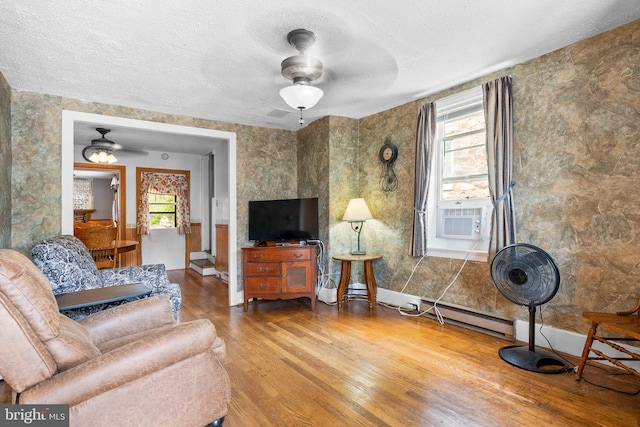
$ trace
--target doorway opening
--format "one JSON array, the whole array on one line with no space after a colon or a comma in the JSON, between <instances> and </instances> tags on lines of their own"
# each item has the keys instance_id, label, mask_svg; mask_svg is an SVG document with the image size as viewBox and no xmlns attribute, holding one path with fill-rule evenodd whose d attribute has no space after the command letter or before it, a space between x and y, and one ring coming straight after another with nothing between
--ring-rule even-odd
<instances>
[{"instance_id":1,"label":"doorway opening","mask_svg":"<svg viewBox=\"0 0 640 427\"><path fill-rule=\"evenodd\" d=\"M124 223L119 218L126 218L126 166L116 165L106 165L82 163L74 163L73 174L74 181L82 179L99 180L109 181L107 186L111 192L115 192L117 196L117 207L114 212L113 201L113 194L97 195L96 190L92 191L94 199L92 205L95 208L97 205L101 209L92 209L88 217L83 220L101 220L112 219L117 222L119 239L125 239ZM78 222L79 220L76 203L77 196L74 192L74 222ZM116 178L118 189L111 188L113 178ZM103 200L95 200L98 198L103 198ZM74 191L76 186L74 182ZM103 213L108 210L107 214Z\"/></svg>"},{"instance_id":2,"label":"doorway opening","mask_svg":"<svg viewBox=\"0 0 640 427\"><path fill-rule=\"evenodd\" d=\"M237 291L237 266L238 252L237 248L236 177L236 133L230 132L162 123L64 110L62 114L62 212L61 222L63 234L73 234L73 203L74 134L76 128L89 124L114 129L129 129L154 132L159 135L170 136L178 150L188 148L178 142L181 137L188 138L202 138L210 141L210 153L214 152L216 146L222 143L227 151L228 165L228 175L226 179L224 191L228 197L225 203L228 218L229 236L228 255L230 276L228 281L229 295L229 305L237 305L243 301L242 292ZM129 174L129 183L136 181L132 171L129 167L125 174ZM125 205L132 205L129 201L135 198L134 191L130 191ZM136 209L128 209L128 217ZM123 224L130 223L125 219L121 219Z\"/></svg>"}]
</instances>

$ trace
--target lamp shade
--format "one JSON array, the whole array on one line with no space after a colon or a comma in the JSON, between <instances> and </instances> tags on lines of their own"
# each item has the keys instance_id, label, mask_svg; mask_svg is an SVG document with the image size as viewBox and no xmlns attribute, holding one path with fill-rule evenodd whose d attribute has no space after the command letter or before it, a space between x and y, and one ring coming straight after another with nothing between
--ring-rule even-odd
<instances>
[{"instance_id":1,"label":"lamp shade","mask_svg":"<svg viewBox=\"0 0 640 427\"><path fill-rule=\"evenodd\" d=\"M371 213L364 199L362 198L356 198L350 200L344 215L343 220L352 222L355 221L365 221L373 218Z\"/></svg>"},{"instance_id":2,"label":"lamp shade","mask_svg":"<svg viewBox=\"0 0 640 427\"><path fill-rule=\"evenodd\" d=\"M288 86L280 90L280 95L289 106L295 109L309 109L316 105L319 100L323 97L323 91L317 87L306 84L293 84L295 85Z\"/></svg>"}]
</instances>

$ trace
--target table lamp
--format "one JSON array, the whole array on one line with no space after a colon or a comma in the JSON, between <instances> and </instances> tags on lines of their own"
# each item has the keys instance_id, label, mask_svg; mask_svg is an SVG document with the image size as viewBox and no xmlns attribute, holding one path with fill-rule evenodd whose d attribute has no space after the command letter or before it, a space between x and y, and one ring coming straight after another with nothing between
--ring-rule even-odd
<instances>
[{"instance_id":1,"label":"table lamp","mask_svg":"<svg viewBox=\"0 0 640 427\"><path fill-rule=\"evenodd\" d=\"M365 221L373 218L371 213L364 199L362 198L356 198L350 200L342 220L350 222L351 227L357 234L357 250L350 253L353 255L363 255L367 252L360 250L360 234Z\"/></svg>"}]
</instances>

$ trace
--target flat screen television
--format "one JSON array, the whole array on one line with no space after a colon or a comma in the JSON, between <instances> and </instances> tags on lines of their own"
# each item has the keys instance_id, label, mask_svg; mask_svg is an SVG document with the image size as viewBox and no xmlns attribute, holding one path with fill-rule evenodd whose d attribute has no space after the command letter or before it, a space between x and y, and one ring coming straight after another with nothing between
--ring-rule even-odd
<instances>
[{"instance_id":1,"label":"flat screen television","mask_svg":"<svg viewBox=\"0 0 640 427\"><path fill-rule=\"evenodd\" d=\"M317 239L319 234L318 215L318 198L302 198L298 199L249 201L248 220L248 239L260 242Z\"/></svg>"}]
</instances>

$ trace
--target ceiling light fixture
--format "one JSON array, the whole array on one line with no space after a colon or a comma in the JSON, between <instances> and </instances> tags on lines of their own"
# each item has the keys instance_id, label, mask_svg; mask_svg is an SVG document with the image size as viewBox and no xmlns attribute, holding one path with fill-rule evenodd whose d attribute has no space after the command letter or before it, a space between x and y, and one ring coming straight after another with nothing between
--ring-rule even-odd
<instances>
[{"instance_id":1,"label":"ceiling light fixture","mask_svg":"<svg viewBox=\"0 0 640 427\"><path fill-rule=\"evenodd\" d=\"M105 135L110 132L110 129L100 128L95 129L101 134L100 138L93 139L90 146L85 147L82 152L83 158L89 162L101 164L111 164L117 162L117 158L112 154L121 148L121 146L105 138Z\"/></svg>"},{"instance_id":2,"label":"ceiling light fixture","mask_svg":"<svg viewBox=\"0 0 640 427\"><path fill-rule=\"evenodd\" d=\"M300 116L299 123L301 127L304 123L301 111L311 108L316 105L323 95L323 91L315 86L311 86L310 83L322 76L323 65L321 61L305 54L306 49L315 43L315 36L313 32L303 29L297 29L290 32L287 36L288 43L292 45L299 51L299 55L292 56L282 61L281 66L281 74L286 78L293 81L293 85L284 88L280 90L280 95L289 106L300 111Z\"/></svg>"}]
</instances>

